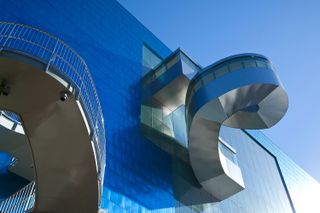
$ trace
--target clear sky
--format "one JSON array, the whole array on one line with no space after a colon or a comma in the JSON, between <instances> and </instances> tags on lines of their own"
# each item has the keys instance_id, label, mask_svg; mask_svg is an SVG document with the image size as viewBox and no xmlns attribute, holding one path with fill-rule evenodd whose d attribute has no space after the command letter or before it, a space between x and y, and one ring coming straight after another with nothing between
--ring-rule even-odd
<instances>
[{"instance_id":1,"label":"clear sky","mask_svg":"<svg viewBox=\"0 0 320 213\"><path fill-rule=\"evenodd\" d=\"M264 131L285 153L320 182L320 92L320 1L271 0L259 1L236 0L232 1L212 0L120 0L118 1L158 37L173 50L180 47L192 58L204 66L208 65L224 57L234 54L248 52L259 53L271 58L284 85L289 95L289 109L285 117L273 128Z\"/></svg>"}]
</instances>

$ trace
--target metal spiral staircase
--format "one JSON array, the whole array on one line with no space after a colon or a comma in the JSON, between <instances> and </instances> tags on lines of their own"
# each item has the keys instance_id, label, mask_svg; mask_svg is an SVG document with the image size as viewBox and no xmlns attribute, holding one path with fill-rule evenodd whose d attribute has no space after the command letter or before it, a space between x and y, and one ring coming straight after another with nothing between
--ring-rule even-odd
<instances>
[{"instance_id":1,"label":"metal spiral staircase","mask_svg":"<svg viewBox=\"0 0 320 213\"><path fill-rule=\"evenodd\" d=\"M15 156L16 162L11 168L22 167L15 173L22 176L28 171L33 175L26 175L30 181L30 183L0 203L0 212L12 213L25 212L98 212L105 166L105 136L103 116L97 93L87 66L82 58L72 49L61 40L41 30L25 25L14 23L0 22L0 106L2 110L0 118L1 132L5 132L5 143L0 143L0 150L5 146L9 152L17 147L9 147L19 143L12 141L18 138L27 144L25 150L29 149L32 166L23 164L24 161L21 156Z\"/></svg>"},{"instance_id":2,"label":"metal spiral staircase","mask_svg":"<svg viewBox=\"0 0 320 213\"><path fill-rule=\"evenodd\" d=\"M288 97L280 81L270 60L262 55L250 53L231 56L223 59L205 68L199 66L178 49L154 69L145 75L142 80L143 91L142 89L143 104L141 108L141 128L144 135L168 153L175 154L172 148L161 141L169 141L164 137L170 137L183 144L182 140L175 135L186 134L188 157L184 159L191 167L199 187L180 187L176 192L178 199L189 205L200 204L204 202L219 202L245 189L245 183L242 176L241 167L231 158L236 158L236 151L219 137L221 126L227 126L240 129L265 129L273 126L282 119L288 108ZM184 114L179 116L181 120L175 120L174 113L178 108L185 108ZM177 127L181 125L185 120L186 130ZM158 134L152 133L151 129L158 132ZM180 124L175 126L175 122ZM191 201L188 197L193 197Z\"/></svg>"},{"instance_id":3,"label":"metal spiral staircase","mask_svg":"<svg viewBox=\"0 0 320 213\"><path fill-rule=\"evenodd\" d=\"M229 57L217 62L206 68L196 75L190 82L186 96L186 119L188 131L189 151L190 161L196 177L203 188L212 195L218 201L223 200L239 192L245 188L245 184L242 177L241 170L238 166L233 164L223 153L219 147L219 133L222 125L240 129L265 129L273 126L282 119L288 108L288 97L278 77L275 73L274 68L269 59L264 56L256 54L242 54Z\"/></svg>"}]
</instances>

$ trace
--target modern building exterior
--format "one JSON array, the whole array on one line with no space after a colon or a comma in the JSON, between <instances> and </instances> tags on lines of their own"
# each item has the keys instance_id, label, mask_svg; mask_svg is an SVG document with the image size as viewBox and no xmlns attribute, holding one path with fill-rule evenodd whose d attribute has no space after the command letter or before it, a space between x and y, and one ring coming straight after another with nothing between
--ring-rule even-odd
<instances>
[{"instance_id":1,"label":"modern building exterior","mask_svg":"<svg viewBox=\"0 0 320 213\"><path fill-rule=\"evenodd\" d=\"M1 2L0 27L0 212L187 212L297 212L302 213L319 212L320 185L273 144L259 129L272 128L285 114L288 107L288 98L271 61L263 55L248 53L228 57L204 68L179 49L172 51L115 0L70 1L54 0L8 0Z\"/></svg>"}]
</instances>

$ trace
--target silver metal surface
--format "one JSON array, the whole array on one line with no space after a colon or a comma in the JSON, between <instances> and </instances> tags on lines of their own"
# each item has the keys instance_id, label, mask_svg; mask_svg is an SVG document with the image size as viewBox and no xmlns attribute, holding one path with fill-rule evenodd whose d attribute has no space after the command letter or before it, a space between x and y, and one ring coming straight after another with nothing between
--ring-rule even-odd
<instances>
[{"instance_id":1,"label":"silver metal surface","mask_svg":"<svg viewBox=\"0 0 320 213\"><path fill-rule=\"evenodd\" d=\"M189 151L191 164L196 177L203 188L214 196L219 201L227 198L244 189L244 185L241 174L240 168L234 167L233 171L228 171L222 163L223 154L219 150L219 133L221 125L225 125L234 128L255 129L269 128L275 124L283 117L287 110L288 106L288 98L278 78L273 71L273 67L266 57L259 55L241 55L230 57L230 60L225 60L205 69L191 81L187 92L186 111L189 139ZM209 75L213 75L210 81L203 81L203 79ZM226 70L223 75L218 75L222 69ZM232 70L232 66L237 68Z\"/></svg>"},{"instance_id":2,"label":"silver metal surface","mask_svg":"<svg viewBox=\"0 0 320 213\"><path fill-rule=\"evenodd\" d=\"M0 51L6 52L6 51L23 55L36 60L44 64L46 72L51 75L55 75L64 80L72 90L80 101L85 113L92 132L92 139L94 142L98 159L100 181L103 180L105 159L105 136L103 116L102 111L95 86L94 85L93 80L86 64L82 58L70 47L58 38L46 32L36 28L22 24L5 22L0 22ZM10 113L5 113L14 121L16 120L16 116L10 116ZM20 125L20 121L18 119L16 124Z\"/></svg>"},{"instance_id":3,"label":"silver metal surface","mask_svg":"<svg viewBox=\"0 0 320 213\"><path fill-rule=\"evenodd\" d=\"M8 96L0 96L0 109L12 111L20 116L32 153L36 186L35 203L34 211L39 212L70 212L75 211L96 212L98 208L105 165L105 135L102 112L92 78L85 63L77 53L57 38L52 36L45 32L28 26L12 23L0 22L0 80L6 80L11 87ZM61 101L61 92L67 93L68 98ZM9 198L14 201L16 206L20 205L16 200ZM15 121L13 117L7 114L7 117L12 117L11 121Z\"/></svg>"}]
</instances>

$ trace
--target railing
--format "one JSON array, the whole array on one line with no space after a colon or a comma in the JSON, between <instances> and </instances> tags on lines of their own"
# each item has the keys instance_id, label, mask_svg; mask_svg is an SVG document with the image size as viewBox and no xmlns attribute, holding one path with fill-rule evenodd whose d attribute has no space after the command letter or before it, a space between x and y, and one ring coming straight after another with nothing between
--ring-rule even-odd
<instances>
[{"instance_id":1,"label":"railing","mask_svg":"<svg viewBox=\"0 0 320 213\"><path fill-rule=\"evenodd\" d=\"M181 60L181 62L187 63L190 68L191 69L195 71L193 72L199 72L201 68L200 66L193 61L183 52L179 49L178 49L175 51L169 56L161 63L143 77L143 85L145 86L151 83L161 76L168 70Z\"/></svg>"},{"instance_id":2,"label":"railing","mask_svg":"<svg viewBox=\"0 0 320 213\"><path fill-rule=\"evenodd\" d=\"M16 114L12 112L8 111L0 111L1 114L5 116L5 117L9 119L13 122L19 125L21 125L21 121L19 115Z\"/></svg>"},{"instance_id":3,"label":"railing","mask_svg":"<svg viewBox=\"0 0 320 213\"><path fill-rule=\"evenodd\" d=\"M33 181L9 197L5 200L0 203L0 212L3 213L19 213L28 212L33 208L35 200L35 182Z\"/></svg>"},{"instance_id":4,"label":"railing","mask_svg":"<svg viewBox=\"0 0 320 213\"><path fill-rule=\"evenodd\" d=\"M233 56L233 58L227 58L214 64L200 72L194 77L190 83L187 93L186 105L188 109L190 102L191 98L195 92L197 92L200 88L208 83L225 75L225 74L233 72L240 69L249 68L261 68L274 69L272 63L266 58L259 55L256 54L252 55L245 55Z\"/></svg>"},{"instance_id":5,"label":"railing","mask_svg":"<svg viewBox=\"0 0 320 213\"><path fill-rule=\"evenodd\" d=\"M42 63L46 66L46 72L54 73L68 83L68 86L74 88L72 90L80 102L83 108L90 126L91 133L91 137L94 143L96 151L98 164L98 176L99 182L102 182L104 173L105 151L105 136L103 116L101 107L95 87L87 66L83 59L71 48L58 38L53 36L46 32L29 26L15 23L0 22L0 51L8 52L12 52L29 57ZM16 118L6 114L14 120Z\"/></svg>"},{"instance_id":6,"label":"railing","mask_svg":"<svg viewBox=\"0 0 320 213\"><path fill-rule=\"evenodd\" d=\"M0 124L1 126L16 132L17 133L21 134L25 134L24 131L21 121L21 120L19 115L10 111L0 111Z\"/></svg>"}]
</instances>

